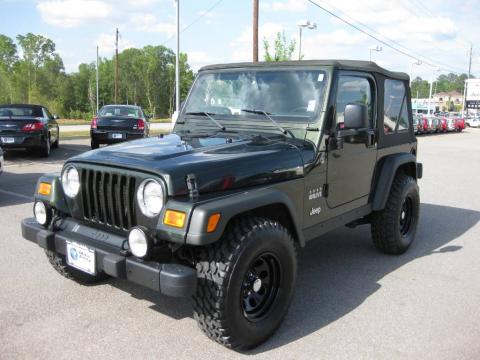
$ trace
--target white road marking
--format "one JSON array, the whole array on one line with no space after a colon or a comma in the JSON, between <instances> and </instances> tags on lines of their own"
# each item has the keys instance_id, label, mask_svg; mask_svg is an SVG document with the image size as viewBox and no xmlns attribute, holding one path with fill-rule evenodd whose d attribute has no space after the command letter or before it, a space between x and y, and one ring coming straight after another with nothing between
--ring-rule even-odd
<instances>
[{"instance_id":1,"label":"white road marking","mask_svg":"<svg viewBox=\"0 0 480 360\"><path fill-rule=\"evenodd\" d=\"M2 190L0 188L0 193L3 194L7 195L14 196L31 201L33 202L33 196L28 196L21 194L13 192Z\"/></svg>"}]
</instances>

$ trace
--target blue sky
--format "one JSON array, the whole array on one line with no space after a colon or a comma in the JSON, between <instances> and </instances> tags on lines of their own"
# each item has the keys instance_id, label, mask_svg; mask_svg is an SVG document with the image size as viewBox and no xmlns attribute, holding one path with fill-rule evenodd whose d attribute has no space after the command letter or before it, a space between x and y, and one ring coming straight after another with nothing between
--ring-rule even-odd
<instances>
[{"instance_id":1,"label":"blue sky","mask_svg":"<svg viewBox=\"0 0 480 360\"><path fill-rule=\"evenodd\" d=\"M284 31L288 38L298 40L298 22L307 19L317 24L317 29L304 31L302 50L305 59L322 58L346 58L369 60L369 47L382 46L383 50L372 54L373 60L389 69L408 72L413 68L413 76L430 77L433 68L424 63L429 62L440 66L440 72L466 71L468 66L468 47L471 42L474 46L473 73L480 77L480 29L478 24L480 9L476 0L451 1L423 0L314 0L319 4L353 22L368 26L367 31L383 39L397 47L404 46L407 52L427 57L422 65L411 65L412 59L400 54L339 21L305 0L260 0L260 39L266 38L272 40L278 31ZM67 72L75 71L80 63L94 61L96 44L100 46L101 56L112 57L115 27L119 27L121 35L121 48L161 44L174 48L175 11L174 0L0 0L0 33L13 37L30 32L44 35L52 39L64 61ZM181 34L181 50L188 53L191 65L196 69L207 64L222 62L251 61L251 26L252 0L181 0L181 28L185 27L203 15L197 22ZM211 12L204 12L215 5Z\"/></svg>"}]
</instances>

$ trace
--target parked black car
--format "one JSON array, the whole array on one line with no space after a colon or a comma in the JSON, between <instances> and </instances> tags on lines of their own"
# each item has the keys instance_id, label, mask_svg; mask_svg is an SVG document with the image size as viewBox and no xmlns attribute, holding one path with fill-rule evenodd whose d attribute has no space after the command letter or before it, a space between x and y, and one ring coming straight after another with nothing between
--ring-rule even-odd
<instances>
[{"instance_id":1,"label":"parked black car","mask_svg":"<svg viewBox=\"0 0 480 360\"><path fill-rule=\"evenodd\" d=\"M132 140L141 138L148 137L150 127L149 118L139 106L125 105L104 105L99 111L96 117L92 119L91 128L91 148L96 149L102 144L109 144Z\"/></svg>"},{"instance_id":2,"label":"parked black car","mask_svg":"<svg viewBox=\"0 0 480 360\"><path fill-rule=\"evenodd\" d=\"M12 104L10 105L0 105L0 145L5 149L18 149L39 150L42 156L47 157L50 155L51 148L56 148L59 144L59 126L56 120L58 118L52 115L46 107L40 105L20 104Z\"/></svg>"}]
</instances>

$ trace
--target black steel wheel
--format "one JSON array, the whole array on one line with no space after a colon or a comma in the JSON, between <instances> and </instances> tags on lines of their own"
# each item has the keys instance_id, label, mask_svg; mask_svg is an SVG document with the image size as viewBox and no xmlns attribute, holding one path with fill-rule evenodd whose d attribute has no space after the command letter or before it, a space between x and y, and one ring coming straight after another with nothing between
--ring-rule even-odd
<instances>
[{"instance_id":1,"label":"black steel wheel","mask_svg":"<svg viewBox=\"0 0 480 360\"><path fill-rule=\"evenodd\" d=\"M245 317L251 321L259 321L265 317L269 313L278 294L282 274L281 265L276 257L273 254L267 253L259 256L252 262L245 275L242 287L242 306Z\"/></svg>"}]
</instances>

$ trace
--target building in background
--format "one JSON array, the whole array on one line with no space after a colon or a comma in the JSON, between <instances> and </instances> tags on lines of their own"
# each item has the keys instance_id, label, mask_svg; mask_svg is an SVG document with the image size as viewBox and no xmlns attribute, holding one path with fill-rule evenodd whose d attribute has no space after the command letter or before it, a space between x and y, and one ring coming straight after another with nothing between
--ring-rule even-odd
<instances>
[{"instance_id":1,"label":"building in background","mask_svg":"<svg viewBox=\"0 0 480 360\"><path fill-rule=\"evenodd\" d=\"M449 92L440 92L433 95L431 100L430 107L432 113L443 111L461 111L463 100L463 95L456 91L451 91ZM419 98L417 99L412 99L412 113L427 113L430 100L429 98Z\"/></svg>"}]
</instances>

